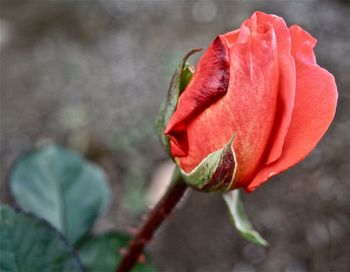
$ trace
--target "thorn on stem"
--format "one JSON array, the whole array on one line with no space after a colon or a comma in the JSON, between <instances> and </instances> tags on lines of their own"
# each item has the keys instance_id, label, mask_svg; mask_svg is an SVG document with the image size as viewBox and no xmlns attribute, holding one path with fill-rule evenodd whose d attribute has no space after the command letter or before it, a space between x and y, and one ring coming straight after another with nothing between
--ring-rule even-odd
<instances>
[{"instance_id":1,"label":"thorn on stem","mask_svg":"<svg viewBox=\"0 0 350 272\"><path fill-rule=\"evenodd\" d=\"M138 263L143 264L147 263L146 262L146 258L144 254L141 254L138 258Z\"/></svg>"},{"instance_id":2,"label":"thorn on stem","mask_svg":"<svg viewBox=\"0 0 350 272\"><path fill-rule=\"evenodd\" d=\"M126 230L129 234L134 235L136 235L139 229L135 227L130 227L130 226L126 228Z\"/></svg>"},{"instance_id":3,"label":"thorn on stem","mask_svg":"<svg viewBox=\"0 0 350 272\"><path fill-rule=\"evenodd\" d=\"M148 214L143 214L141 217L142 222L143 221L146 221L148 218Z\"/></svg>"},{"instance_id":4,"label":"thorn on stem","mask_svg":"<svg viewBox=\"0 0 350 272\"><path fill-rule=\"evenodd\" d=\"M125 256L127 252L127 248L123 247L124 248L120 248L119 251L119 252L121 256Z\"/></svg>"},{"instance_id":5,"label":"thorn on stem","mask_svg":"<svg viewBox=\"0 0 350 272\"><path fill-rule=\"evenodd\" d=\"M146 237L139 239L138 243L141 244L145 245L152 239L152 235L151 237L147 237L146 239Z\"/></svg>"},{"instance_id":6,"label":"thorn on stem","mask_svg":"<svg viewBox=\"0 0 350 272\"><path fill-rule=\"evenodd\" d=\"M169 215L169 211L168 213L164 207L162 207L159 211L159 212L164 219L166 219Z\"/></svg>"}]
</instances>

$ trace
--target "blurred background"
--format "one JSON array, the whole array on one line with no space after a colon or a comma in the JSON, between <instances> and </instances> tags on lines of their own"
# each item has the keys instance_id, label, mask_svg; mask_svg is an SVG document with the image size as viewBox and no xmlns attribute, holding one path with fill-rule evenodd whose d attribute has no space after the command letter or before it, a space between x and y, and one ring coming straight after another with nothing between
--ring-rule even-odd
<instances>
[{"instance_id":1,"label":"blurred background","mask_svg":"<svg viewBox=\"0 0 350 272\"><path fill-rule=\"evenodd\" d=\"M235 272L274 271L350 271L350 91L350 3L346 1L112 1L49 1L37 0L27 1L1 0L0 26L1 78L1 186L0 201L12 204L6 183L6 173L19 155L41 143L53 141L77 150L102 166L108 174L114 202L95 227L95 231L124 230L138 225L168 178L172 168L158 141L153 124L161 102L166 93L172 73L182 56L192 48L206 47L216 35L235 29L256 9L282 16L288 24L299 24L319 40L316 52L318 63L335 75L340 96L336 118L327 134L314 151L299 165L276 177L253 193L244 196L247 211L254 225L271 244L266 249L248 243L238 236L230 222L221 195L191 192L180 208L162 227L148 248L158 271L180 272L184 271L231 271Z\"/></svg>"}]
</instances>

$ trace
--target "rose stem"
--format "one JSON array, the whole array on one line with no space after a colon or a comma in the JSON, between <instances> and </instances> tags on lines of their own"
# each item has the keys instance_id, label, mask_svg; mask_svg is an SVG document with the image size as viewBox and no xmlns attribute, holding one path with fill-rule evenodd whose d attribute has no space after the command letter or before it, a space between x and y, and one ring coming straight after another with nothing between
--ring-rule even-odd
<instances>
[{"instance_id":1,"label":"rose stem","mask_svg":"<svg viewBox=\"0 0 350 272\"><path fill-rule=\"evenodd\" d=\"M138 231L137 233L129 244L125 252L121 262L116 272L126 272L130 271L138 260L143 251L145 246L152 238L154 233L157 229L168 216L182 197L188 187L183 181L182 176L178 173L174 173L173 180L172 184L168 190L155 207L151 212L143 225Z\"/></svg>"}]
</instances>

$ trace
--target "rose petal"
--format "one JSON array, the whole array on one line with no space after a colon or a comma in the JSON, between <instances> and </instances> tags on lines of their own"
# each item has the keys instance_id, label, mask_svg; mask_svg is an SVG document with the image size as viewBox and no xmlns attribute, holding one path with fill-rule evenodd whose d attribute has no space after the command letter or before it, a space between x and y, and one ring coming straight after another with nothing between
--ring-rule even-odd
<instances>
[{"instance_id":1,"label":"rose petal","mask_svg":"<svg viewBox=\"0 0 350 272\"><path fill-rule=\"evenodd\" d=\"M191 81L182 95L180 96L177 109L169 121L164 133L169 136L171 152L173 156L184 156L188 153L187 127L192 118L208 107L227 92L229 80L229 59L228 50L226 44L226 40L219 36L215 39L201 58Z\"/></svg>"},{"instance_id":2,"label":"rose petal","mask_svg":"<svg viewBox=\"0 0 350 272\"><path fill-rule=\"evenodd\" d=\"M258 25L268 24L272 25L276 35L278 46L279 74L280 72L279 81L279 91L276 114L274 122L274 126L272 130L269 143L266 149L266 164L276 161L281 155L284 142L291 120L295 96L295 76L296 76L294 60L290 52L291 50L291 41L289 29L282 18L275 15L272 15L261 12L256 12L252 15L257 17Z\"/></svg>"},{"instance_id":3,"label":"rose petal","mask_svg":"<svg viewBox=\"0 0 350 272\"><path fill-rule=\"evenodd\" d=\"M256 32L256 20L249 19L249 24L243 24L236 42L230 45L230 78L228 92L218 100L205 107L205 111L198 112L182 124L187 133L187 139L190 144L186 156L177 158L182 169L189 172L209 154L221 148L227 143L234 132L237 134L233 144L238 163L236 179L249 178L254 174L263 157L273 124L278 92L278 66L276 37L273 28L269 25L261 32ZM195 90L189 86L185 91L180 99L177 111L186 112L185 94L191 92L194 100L202 95L202 89ZM206 84L211 81L207 80Z\"/></svg>"},{"instance_id":4,"label":"rose petal","mask_svg":"<svg viewBox=\"0 0 350 272\"><path fill-rule=\"evenodd\" d=\"M225 35L222 35L226 40L229 45L231 45L237 41L240 31L240 29L238 29L233 31L223 34Z\"/></svg>"},{"instance_id":5,"label":"rose petal","mask_svg":"<svg viewBox=\"0 0 350 272\"><path fill-rule=\"evenodd\" d=\"M316 64L313 51L316 41L311 35L298 26L292 26L290 30L292 41L292 54L295 60L296 66L296 92L295 103L291 123L286 136L281 157L275 162L264 167L247 187L247 191L252 191L270 177L279 173L294 165L301 160L313 150L328 128L335 115L336 103L338 94L336 84L333 76L327 71Z\"/></svg>"}]
</instances>

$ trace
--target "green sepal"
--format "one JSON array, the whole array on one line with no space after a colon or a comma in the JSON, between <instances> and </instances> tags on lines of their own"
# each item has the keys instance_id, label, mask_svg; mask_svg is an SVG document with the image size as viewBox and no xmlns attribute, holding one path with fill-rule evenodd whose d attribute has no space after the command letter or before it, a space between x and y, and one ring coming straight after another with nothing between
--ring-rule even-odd
<instances>
[{"instance_id":1,"label":"green sepal","mask_svg":"<svg viewBox=\"0 0 350 272\"><path fill-rule=\"evenodd\" d=\"M170 155L169 145L170 143L169 138L163 133L171 117L175 111L177 106L178 100L180 95L183 91L190 81L194 72L194 68L189 64L187 63L187 59L192 55L198 52L203 49L194 49L185 55L180 64L179 64L172 77L167 96L166 96L161 105L156 121L156 129L159 136L162 144L168 154Z\"/></svg>"},{"instance_id":2,"label":"green sepal","mask_svg":"<svg viewBox=\"0 0 350 272\"><path fill-rule=\"evenodd\" d=\"M204 159L200 163L198 166L189 173L182 171L183 178L188 184L198 190L210 192L214 191L219 192L223 192L227 191L231 189L233 185L236 167L235 155L232 147L232 143L234 139L235 135L233 135L227 144L223 148L216 151L210 154Z\"/></svg>"},{"instance_id":3,"label":"green sepal","mask_svg":"<svg viewBox=\"0 0 350 272\"><path fill-rule=\"evenodd\" d=\"M230 217L233 223L239 234L247 240L258 245L264 246L268 246L268 242L256 231L254 229L245 212L242 200L240 199L239 190L233 190L222 195L227 205L229 211Z\"/></svg>"},{"instance_id":4,"label":"green sepal","mask_svg":"<svg viewBox=\"0 0 350 272\"><path fill-rule=\"evenodd\" d=\"M181 94L185 89L189 83L193 75L194 71L194 70L193 66L187 63L186 62L183 68L180 80L180 93L178 94Z\"/></svg>"}]
</instances>

